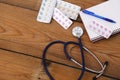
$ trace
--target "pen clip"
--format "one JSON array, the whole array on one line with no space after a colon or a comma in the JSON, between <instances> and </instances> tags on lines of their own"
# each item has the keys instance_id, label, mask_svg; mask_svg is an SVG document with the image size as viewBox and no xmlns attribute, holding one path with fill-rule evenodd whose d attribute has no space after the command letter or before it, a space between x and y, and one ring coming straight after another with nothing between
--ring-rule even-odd
<instances>
[{"instance_id":1,"label":"pen clip","mask_svg":"<svg viewBox=\"0 0 120 80\"><path fill-rule=\"evenodd\" d=\"M81 11L84 12L84 13L92 15L96 13L90 11L84 10Z\"/></svg>"}]
</instances>

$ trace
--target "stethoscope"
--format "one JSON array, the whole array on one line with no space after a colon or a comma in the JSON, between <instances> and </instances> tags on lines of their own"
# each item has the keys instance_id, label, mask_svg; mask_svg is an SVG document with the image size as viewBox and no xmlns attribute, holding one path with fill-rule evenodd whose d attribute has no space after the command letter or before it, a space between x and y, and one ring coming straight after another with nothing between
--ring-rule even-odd
<instances>
[{"instance_id":1,"label":"stethoscope","mask_svg":"<svg viewBox=\"0 0 120 80\"><path fill-rule=\"evenodd\" d=\"M46 53L47 51L52 45L57 44L63 44L64 46L64 52L67 59L73 62L81 67L82 67L80 76L79 76L78 80L81 80L84 74L85 70L91 71L91 72L99 74L97 76L93 77L93 80L95 80L101 76L104 72L108 64L107 60L103 65L98 58L87 48L85 46L84 47L80 38L82 36L83 32L82 28L78 26L77 26L73 28L72 31L73 36L77 37L78 38L78 42L68 41L70 42L58 41L54 41L48 44L44 49L42 57L42 62L44 69L46 73L50 79L51 80L55 80L48 70L47 68L46 59ZM100 65L101 66L101 70L97 71L89 68L87 67L85 67L85 59L83 50L85 50L91 55L95 58ZM79 63L74 59L70 56L67 50L67 46L71 44L75 44L73 45L79 46L81 54L82 63L81 64Z\"/></svg>"}]
</instances>

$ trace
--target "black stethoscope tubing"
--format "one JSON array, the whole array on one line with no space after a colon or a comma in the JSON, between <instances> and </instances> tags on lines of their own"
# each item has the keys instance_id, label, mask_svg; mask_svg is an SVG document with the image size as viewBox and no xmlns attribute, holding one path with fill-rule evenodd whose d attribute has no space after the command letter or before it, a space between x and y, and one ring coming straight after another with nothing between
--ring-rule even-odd
<instances>
[{"instance_id":1,"label":"black stethoscope tubing","mask_svg":"<svg viewBox=\"0 0 120 80\"><path fill-rule=\"evenodd\" d=\"M59 41L54 41L48 44L45 48L43 52L42 59L42 63L45 71L48 76L49 76L50 80L55 80L50 73L47 68L46 61L45 63L46 57L46 53L49 48L53 45L56 44L63 44L64 46L64 52L67 59L70 60L72 59L69 55L67 51L67 46L70 44L74 44L79 46L80 48L82 59L82 70L80 75L78 79L79 80L81 80L84 74L85 70L85 62L83 50L83 46L80 38L78 38L79 43L78 41L78 43L76 42L71 41L67 42Z\"/></svg>"}]
</instances>

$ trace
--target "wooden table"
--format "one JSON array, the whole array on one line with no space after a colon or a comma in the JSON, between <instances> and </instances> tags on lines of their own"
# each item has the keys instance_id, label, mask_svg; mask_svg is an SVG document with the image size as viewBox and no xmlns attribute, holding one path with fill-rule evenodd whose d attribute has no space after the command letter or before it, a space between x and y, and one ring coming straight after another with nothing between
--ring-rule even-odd
<instances>
[{"instance_id":1,"label":"wooden table","mask_svg":"<svg viewBox=\"0 0 120 80\"><path fill-rule=\"evenodd\" d=\"M104 39L100 41L93 43L89 40L87 33L82 22L74 22L74 24L67 30L65 30L58 24L53 20L52 20L51 24L46 24L37 22L36 19L38 12L39 7L41 3L41 0L0 0L0 80L49 80L49 79L45 73L43 68L41 64L41 57L43 50L46 45L52 41L59 40L68 41L72 40L73 41L77 41L77 39L72 36L71 31L73 27L77 25L81 26L84 30L84 36L82 36L82 40L84 45L95 53L96 56L104 63L105 61L109 61L109 65L106 70L104 74L99 80L116 80L120 79L120 52L119 54L120 48L120 34L117 34L111 37L110 39L106 40ZM50 71L55 78L57 80L77 80L78 77L81 71L80 67L70 61L67 60L64 55L62 45L56 45L49 49L49 50L47 54L48 63L48 67ZM84 9L85 9L94 5L95 5L105 1L103 0L65 0L67 1L75 4L80 6ZM98 64L90 55L86 54L85 55L86 66L87 66L93 69L100 69L99 65ZM80 62L81 58L80 54L78 49L76 49L71 52L71 55L75 58ZM86 71L83 80L92 80L92 79L96 74L89 72Z\"/></svg>"}]
</instances>

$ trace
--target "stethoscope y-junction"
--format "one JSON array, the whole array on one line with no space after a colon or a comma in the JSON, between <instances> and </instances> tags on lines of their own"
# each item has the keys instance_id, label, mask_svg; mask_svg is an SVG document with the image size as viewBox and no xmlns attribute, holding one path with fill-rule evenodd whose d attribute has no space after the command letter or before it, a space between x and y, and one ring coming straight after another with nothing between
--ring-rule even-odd
<instances>
[{"instance_id":1,"label":"stethoscope y-junction","mask_svg":"<svg viewBox=\"0 0 120 80\"><path fill-rule=\"evenodd\" d=\"M83 32L82 28L77 26L78 27L73 28L72 32L73 36L77 37L78 38L78 42L68 41L70 42L58 41L54 41L48 44L45 48L43 52L42 59L42 63L44 68L47 75L49 76L50 80L56 80L58 79L54 79L52 75L50 73L47 68L46 59L46 55L47 51L52 45L57 44L63 44L64 48L64 52L67 59L73 62L81 67L82 67L80 76L79 76L78 80L81 80L84 74L85 70L86 70L99 74L97 76L93 77L93 80L95 80L99 77L104 73L106 66L107 68L108 63L107 60L104 64L104 66L100 61L89 49L84 46L83 46L82 42L80 38L82 36ZM91 55L95 58L100 65L101 66L101 70L99 71L94 70L87 67L85 67L85 59L83 50L85 50ZM71 44L75 44L73 45L79 46L80 51L81 55L82 62L81 63L81 64L76 61L75 59L70 56L67 50L68 45L70 45Z\"/></svg>"}]
</instances>

